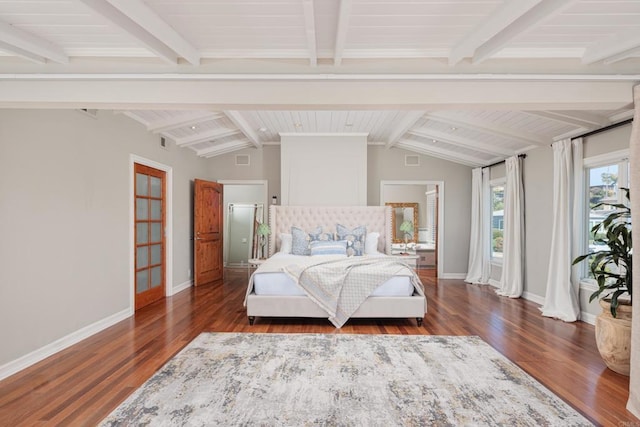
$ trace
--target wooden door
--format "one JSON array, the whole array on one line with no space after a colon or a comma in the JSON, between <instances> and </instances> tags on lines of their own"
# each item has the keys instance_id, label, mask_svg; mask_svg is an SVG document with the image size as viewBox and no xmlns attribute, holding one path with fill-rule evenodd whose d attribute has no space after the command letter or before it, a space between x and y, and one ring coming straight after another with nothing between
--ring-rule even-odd
<instances>
[{"instance_id":1,"label":"wooden door","mask_svg":"<svg viewBox=\"0 0 640 427\"><path fill-rule=\"evenodd\" d=\"M136 163L134 168L135 192L135 310L141 308L164 297L165 293L165 273L166 269L165 250L166 175L163 171Z\"/></svg>"},{"instance_id":2,"label":"wooden door","mask_svg":"<svg viewBox=\"0 0 640 427\"><path fill-rule=\"evenodd\" d=\"M217 183L200 180L195 180L194 203L194 286L197 286L223 279L223 186Z\"/></svg>"}]
</instances>

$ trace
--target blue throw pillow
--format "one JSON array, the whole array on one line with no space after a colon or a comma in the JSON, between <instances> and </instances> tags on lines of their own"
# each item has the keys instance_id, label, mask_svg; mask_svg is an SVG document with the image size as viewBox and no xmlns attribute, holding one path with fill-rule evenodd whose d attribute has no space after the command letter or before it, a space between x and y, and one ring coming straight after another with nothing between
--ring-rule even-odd
<instances>
[{"instance_id":1,"label":"blue throw pillow","mask_svg":"<svg viewBox=\"0 0 640 427\"><path fill-rule=\"evenodd\" d=\"M291 227L292 241L292 249L291 253L294 255L301 255L306 256L310 254L309 248L310 236L307 232L297 227ZM322 231L317 229L313 231L321 232Z\"/></svg>"},{"instance_id":2,"label":"blue throw pillow","mask_svg":"<svg viewBox=\"0 0 640 427\"><path fill-rule=\"evenodd\" d=\"M346 255L347 243L345 240L340 241L327 240L325 241L319 240L315 240L310 242L310 252L311 256L318 255Z\"/></svg>"},{"instance_id":3,"label":"blue throw pillow","mask_svg":"<svg viewBox=\"0 0 640 427\"><path fill-rule=\"evenodd\" d=\"M366 233L366 226L359 226L353 229L350 229L338 223L336 226L338 240L347 240L347 256L362 256L364 253Z\"/></svg>"}]
</instances>

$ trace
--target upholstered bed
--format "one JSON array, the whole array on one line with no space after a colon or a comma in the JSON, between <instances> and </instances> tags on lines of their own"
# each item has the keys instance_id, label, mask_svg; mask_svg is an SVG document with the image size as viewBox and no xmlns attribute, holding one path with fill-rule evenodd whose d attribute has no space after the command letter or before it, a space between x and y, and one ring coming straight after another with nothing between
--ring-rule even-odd
<instances>
[{"instance_id":1,"label":"upholstered bed","mask_svg":"<svg viewBox=\"0 0 640 427\"><path fill-rule=\"evenodd\" d=\"M269 213L269 223L271 231L269 238L269 259L252 274L249 284L245 301L249 323L253 324L255 317L299 317L328 318L336 324L311 294L307 295L293 280L290 270L295 270L295 265L302 271L318 257L326 265L333 263L341 264L354 262L371 266L377 265L379 258L380 263L397 264L402 262L396 257L390 257L391 247L391 208L384 206L355 206L333 207L299 206L283 206L271 205ZM421 284L412 269L398 265L396 274L376 288L349 317L354 318L414 318L420 326L426 310L426 301ZM290 234L293 227L308 231L321 227L324 232L334 234L338 224L348 228L365 227L368 234L377 233L377 246L374 241L367 242L368 252L358 256L347 257L335 256L320 257L292 255L283 251L282 235ZM372 269L364 265L364 269Z\"/></svg>"}]
</instances>

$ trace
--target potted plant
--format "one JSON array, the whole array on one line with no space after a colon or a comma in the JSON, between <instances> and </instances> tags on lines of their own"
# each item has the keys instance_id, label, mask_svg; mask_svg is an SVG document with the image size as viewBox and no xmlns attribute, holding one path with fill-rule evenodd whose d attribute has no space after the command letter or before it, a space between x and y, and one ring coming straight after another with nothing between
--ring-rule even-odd
<instances>
[{"instance_id":1,"label":"potted plant","mask_svg":"<svg viewBox=\"0 0 640 427\"><path fill-rule=\"evenodd\" d=\"M591 231L594 235L594 242L605 249L579 256L574 260L573 265L589 259L589 269L597 283L598 289L591 294L589 302L598 299L603 312L596 318L595 326L597 346L604 361L609 368L624 375L629 375L630 359L632 279L632 255L631 212L628 205L602 202L593 207L608 206L616 209L600 223L592 227ZM629 201L629 189L622 188L628 201Z\"/></svg>"}]
</instances>

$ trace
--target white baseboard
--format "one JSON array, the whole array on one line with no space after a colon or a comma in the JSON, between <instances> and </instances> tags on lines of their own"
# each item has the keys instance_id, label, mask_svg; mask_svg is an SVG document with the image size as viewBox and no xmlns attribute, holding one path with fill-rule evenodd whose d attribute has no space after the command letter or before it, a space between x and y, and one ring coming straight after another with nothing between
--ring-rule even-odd
<instances>
[{"instance_id":1,"label":"white baseboard","mask_svg":"<svg viewBox=\"0 0 640 427\"><path fill-rule=\"evenodd\" d=\"M466 273L443 273L442 276L438 277L441 279L453 279L464 280L466 277Z\"/></svg>"},{"instance_id":2,"label":"white baseboard","mask_svg":"<svg viewBox=\"0 0 640 427\"><path fill-rule=\"evenodd\" d=\"M586 323L593 325L595 325L595 321L597 316L587 312L582 311L581 314L581 318L580 320Z\"/></svg>"},{"instance_id":3,"label":"white baseboard","mask_svg":"<svg viewBox=\"0 0 640 427\"><path fill-rule=\"evenodd\" d=\"M539 305L544 305L545 299L544 297L527 292L523 292L522 297L523 298L527 300L531 301Z\"/></svg>"},{"instance_id":4,"label":"white baseboard","mask_svg":"<svg viewBox=\"0 0 640 427\"><path fill-rule=\"evenodd\" d=\"M187 289L193 285L193 281L192 280L188 280L174 287L172 295L174 295L186 289Z\"/></svg>"},{"instance_id":5,"label":"white baseboard","mask_svg":"<svg viewBox=\"0 0 640 427\"><path fill-rule=\"evenodd\" d=\"M133 315L133 311L130 307L126 309L78 330L49 344L8 363L4 365L0 366L0 380L4 379L44 359L89 337Z\"/></svg>"}]
</instances>

